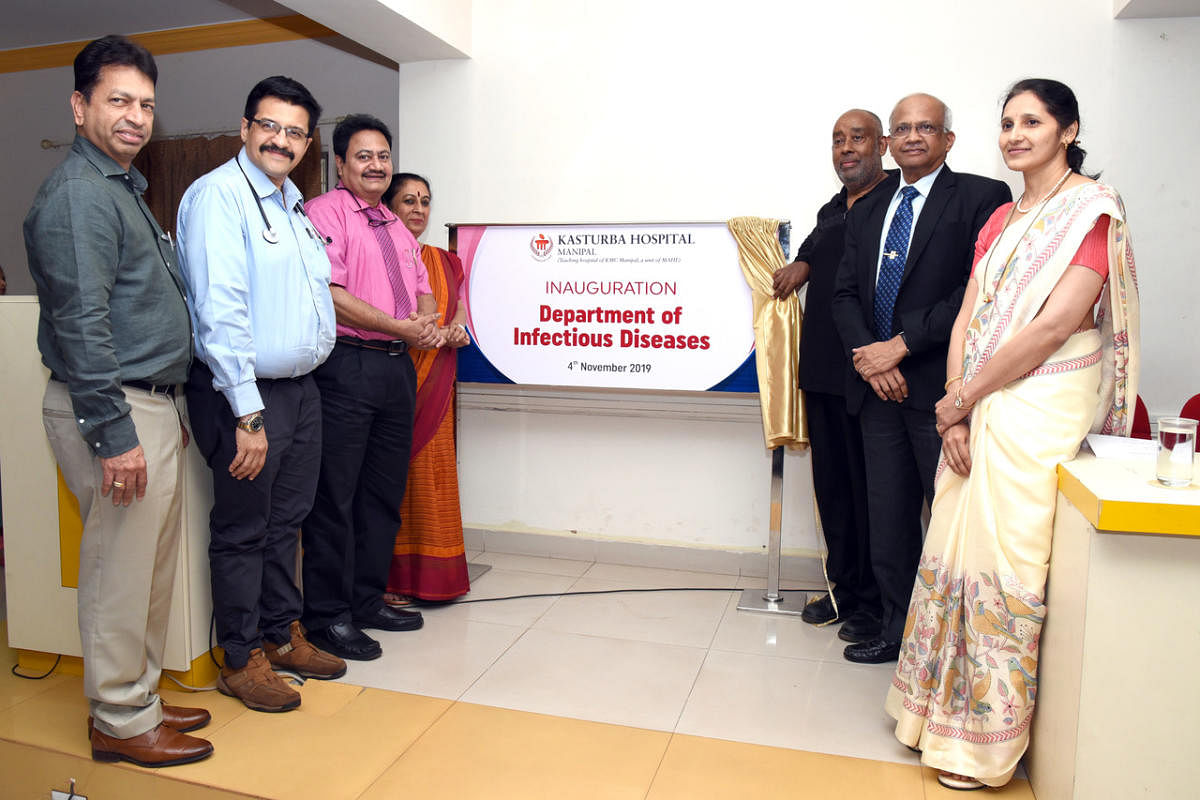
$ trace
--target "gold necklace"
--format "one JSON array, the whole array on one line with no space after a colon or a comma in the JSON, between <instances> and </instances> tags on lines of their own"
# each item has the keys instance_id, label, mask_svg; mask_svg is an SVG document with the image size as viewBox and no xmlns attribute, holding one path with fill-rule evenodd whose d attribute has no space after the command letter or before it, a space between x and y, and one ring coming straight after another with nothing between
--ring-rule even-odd
<instances>
[{"instance_id":1,"label":"gold necklace","mask_svg":"<svg viewBox=\"0 0 1200 800\"><path fill-rule=\"evenodd\" d=\"M1029 223L1015 243L989 292L985 288L984 297L984 302L989 303L993 301L1003 280L1007 275L1017 248L1038 218L1041 212L1062 187L1072 171L1068 169L1066 173L1042 200L1036 214L1032 214L1020 208L1019 201L1010 208L1000 232L989 251L980 277L981 285L987 287L987 274L993 252L1012 220L1015 209L1028 215Z\"/></svg>"}]
</instances>

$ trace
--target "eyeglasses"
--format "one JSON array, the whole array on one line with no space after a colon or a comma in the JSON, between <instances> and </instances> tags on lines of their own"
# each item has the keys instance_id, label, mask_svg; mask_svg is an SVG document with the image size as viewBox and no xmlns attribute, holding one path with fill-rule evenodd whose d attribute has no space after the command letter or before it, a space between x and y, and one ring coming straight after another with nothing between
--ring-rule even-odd
<instances>
[{"instance_id":1,"label":"eyeglasses","mask_svg":"<svg viewBox=\"0 0 1200 800\"><path fill-rule=\"evenodd\" d=\"M283 131L288 139L297 142L305 140L309 138L308 132L297 127L289 127L285 128L281 125L273 120L255 118L250 120L272 136L277 136L280 131Z\"/></svg>"},{"instance_id":2,"label":"eyeglasses","mask_svg":"<svg viewBox=\"0 0 1200 800\"><path fill-rule=\"evenodd\" d=\"M942 132L944 130L944 126L935 125L929 122L922 122L915 125L908 123L901 123L891 128L889 135L895 137L906 137L915 129L918 134L922 136L932 136Z\"/></svg>"},{"instance_id":3,"label":"eyeglasses","mask_svg":"<svg viewBox=\"0 0 1200 800\"><path fill-rule=\"evenodd\" d=\"M361 151L353 154L353 158L360 163L367 164L376 159L382 163L386 164L390 164L392 159L390 152L386 151L379 151L377 154L370 151Z\"/></svg>"}]
</instances>

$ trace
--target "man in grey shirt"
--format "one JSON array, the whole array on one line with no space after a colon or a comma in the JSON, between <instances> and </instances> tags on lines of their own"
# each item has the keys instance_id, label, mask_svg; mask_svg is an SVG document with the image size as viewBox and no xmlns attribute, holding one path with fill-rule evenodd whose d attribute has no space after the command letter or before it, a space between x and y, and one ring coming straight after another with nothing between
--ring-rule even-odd
<instances>
[{"instance_id":1,"label":"man in grey shirt","mask_svg":"<svg viewBox=\"0 0 1200 800\"><path fill-rule=\"evenodd\" d=\"M123 37L107 36L85 45L74 61L75 89L70 99L77 131L70 153L41 186L23 226L28 259L40 303L38 346L51 375L44 398L44 427L63 476L78 501L83 522L78 585L78 612L93 759L156 767L200 761L213 751L210 742L183 733L206 725L210 715L203 709L165 706L157 695L181 530L182 451L186 438L175 402L176 386L187 379L191 348L190 324L172 243L153 218L142 197L147 181L131 164L152 133L157 68L149 51Z\"/></svg>"}]
</instances>

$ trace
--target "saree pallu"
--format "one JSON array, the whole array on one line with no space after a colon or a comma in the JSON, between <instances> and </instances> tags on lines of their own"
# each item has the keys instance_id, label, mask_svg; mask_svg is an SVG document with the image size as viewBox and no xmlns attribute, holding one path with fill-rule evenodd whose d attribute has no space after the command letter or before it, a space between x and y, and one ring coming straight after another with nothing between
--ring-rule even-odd
<instances>
[{"instance_id":1,"label":"saree pallu","mask_svg":"<svg viewBox=\"0 0 1200 800\"><path fill-rule=\"evenodd\" d=\"M1007 231L991 246L1001 255L1014 254L996 285L984 275L964 345L964 379L970 381L1001 345L1032 320L1067 268L1083 237L1101 213L1110 215L1110 273L1099 318L1100 328L1075 333L1037 369L980 399L970 414L971 471L964 479L940 463L930 523L912 594L898 665L885 703L901 742L921 749L923 764L997 786L1007 784L1027 746L1038 689L1038 645L1046 611L1044 596L1057 494L1057 464L1074 457L1086 433L1093 428L1127 434L1137 377L1137 351L1131 344L1129 323L1137 321L1136 286L1120 201L1109 187L1089 183L1057 199L1025 230Z\"/></svg>"},{"instance_id":2,"label":"saree pallu","mask_svg":"<svg viewBox=\"0 0 1200 800\"><path fill-rule=\"evenodd\" d=\"M395 540L387 591L428 601L448 601L469 591L457 475L453 405L457 350L446 347L431 351L409 350L417 372L417 393L412 450L405 497L401 505L401 525ZM423 244L421 251L444 327L455 315L464 272L456 257L440 249Z\"/></svg>"}]
</instances>

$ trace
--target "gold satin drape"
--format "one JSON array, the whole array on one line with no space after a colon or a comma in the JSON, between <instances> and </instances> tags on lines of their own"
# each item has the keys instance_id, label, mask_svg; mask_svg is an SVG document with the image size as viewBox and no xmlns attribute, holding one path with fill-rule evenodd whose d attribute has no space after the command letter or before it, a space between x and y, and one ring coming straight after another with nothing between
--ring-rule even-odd
<instances>
[{"instance_id":1,"label":"gold satin drape","mask_svg":"<svg viewBox=\"0 0 1200 800\"><path fill-rule=\"evenodd\" d=\"M798 352L802 315L798 297L794 293L784 300L773 298L773 275L785 262L778 238L779 220L754 217L735 217L726 223L738 246L739 260L744 276L753 293L753 323L755 334L756 364L766 446L771 450L780 446L799 448L808 446L807 431L798 383Z\"/></svg>"}]
</instances>

